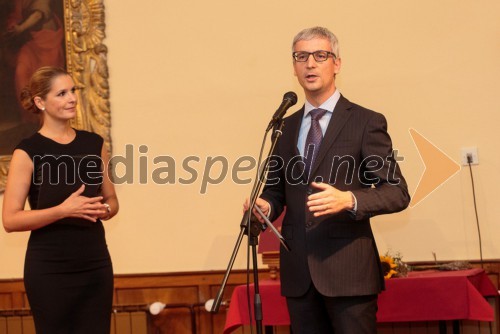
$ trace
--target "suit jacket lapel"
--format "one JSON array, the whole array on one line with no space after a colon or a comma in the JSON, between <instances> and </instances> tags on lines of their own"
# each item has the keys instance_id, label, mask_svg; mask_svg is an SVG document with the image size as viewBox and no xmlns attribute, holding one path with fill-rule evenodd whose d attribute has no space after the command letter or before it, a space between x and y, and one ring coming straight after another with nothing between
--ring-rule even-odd
<instances>
[{"instance_id":1,"label":"suit jacket lapel","mask_svg":"<svg viewBox=\"0 0 500 334\"><path fill-rule=\"evenodd\" d=\"M290 161L295 161L295 156L296 157L301 157L300 152L297 146L297 143L302 122L303 118L304 110L304 105L302 108L283 120L285 121L283 135L279 140L283 141L285 143L283 147L284 150L281 154L283 159L285 159L288 167L289 160ZM294 163L294 169L293 167L294 178L298 175L303 175L304 164L299 164L295 166L295 162Z\"/></svg>"},{"instance_id":2,"label":"suit jacket lapel","mask_svg":"<svg viewBox=\"0 0 500 334\"><path fill-rule=\"evenodd\" d=\"M324 159L328 151L334 142L349 118L351 114L349 110L351 107L351 103L345 98L342 95L336 105L331 118L320 147L317 158L314 161L311 172L313 176L318 167Z\"/></svg>"},{"instance_id":3,"label":"suit jacket lapel","mask_svg":"<svg viewBox=\"0 0 500 334\"><path fill-rule=\"evenodd\" d=\"M304 106L299 110L297 111L293 114L285 119L285 128L288 128L293 134L292 142L293 148L293 156L299 156L300 154L297 145L299 134L299 132L303 118L304 110Z\"/></svg>"}]
</instances>

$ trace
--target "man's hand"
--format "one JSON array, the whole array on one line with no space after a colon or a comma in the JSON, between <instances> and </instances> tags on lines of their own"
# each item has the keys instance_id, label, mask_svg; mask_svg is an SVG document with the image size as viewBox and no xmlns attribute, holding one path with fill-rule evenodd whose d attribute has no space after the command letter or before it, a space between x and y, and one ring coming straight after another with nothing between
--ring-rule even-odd
<instances>
[{"instance_id":1,"label":"man's hand","mask_svg":"<svg viewBox=\"0 0 500 334\"><path fill-rule=\"evenodd\" d=\"M316 217L322 216L330 214L335 214L344 210L352 210L354 207L354 202L352 194L350 191L341 191L326 183L319 183L313 182L311 185L315 188L321 191L308 196L308 200L307 205L309 209L314 215Z\"/></svg>"},{"instance_id":2,"label":"man's hand","mask_svg":"<svg viewBox=\"0 0 500 334\"><path fill-rule=\"evenodd\" d=\"M270 204L266 201L260 198L257 198L255 205L256 206L265 214L263 215L269 216L270 208ZM256 216L260 223L264 224L265 222L264 220L254 207L253 212L253 214ZM247 198L244 203L243 206L243 212L246 212L249 208L249 199Z\"/></svg>"}]
</instances>

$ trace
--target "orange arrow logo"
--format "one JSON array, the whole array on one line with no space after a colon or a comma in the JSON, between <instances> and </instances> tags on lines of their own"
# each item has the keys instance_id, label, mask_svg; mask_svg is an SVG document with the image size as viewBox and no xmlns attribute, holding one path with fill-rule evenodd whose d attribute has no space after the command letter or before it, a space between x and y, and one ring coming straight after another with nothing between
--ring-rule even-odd
<instances>
[{"instance_id":1,"label":"orange arrow logo","mask_svg":"<svg viewBox=\"0 0 500 334\"><path fill-rule=\"evenodd\" d=\"M458 172L462 167L458 164L442 151L425 138L415 130L410 128L409 131L416 146L420 156L424 164L425 168L409 205L412 209L416 205Z\"/></svg>"}]
</instances>

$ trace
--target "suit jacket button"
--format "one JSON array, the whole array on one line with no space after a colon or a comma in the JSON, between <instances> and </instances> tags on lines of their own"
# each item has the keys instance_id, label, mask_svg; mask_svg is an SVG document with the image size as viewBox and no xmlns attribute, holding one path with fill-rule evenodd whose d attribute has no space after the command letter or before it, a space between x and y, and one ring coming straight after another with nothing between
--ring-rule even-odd
<instances>
[{"instance_id":1,"label":"suit jacket button","mask_svg":"<svg viewBox=\"0 0 500 334\"><path fill-rule=\"evenodd\" d=\"M308 222L305 224L306 228L310 228L313 224L312 222Z\"/></svg>"},{"instance_id":2,"label":"suit jacket button","mask_svg":"<svg viewBox=\"0 0 500 334\"><path fill-rule=\"evenodd\" d=\"M313 192L312 188L308 188L307 191L307 195L311 195Z\"/></svg>"}]
</instances>

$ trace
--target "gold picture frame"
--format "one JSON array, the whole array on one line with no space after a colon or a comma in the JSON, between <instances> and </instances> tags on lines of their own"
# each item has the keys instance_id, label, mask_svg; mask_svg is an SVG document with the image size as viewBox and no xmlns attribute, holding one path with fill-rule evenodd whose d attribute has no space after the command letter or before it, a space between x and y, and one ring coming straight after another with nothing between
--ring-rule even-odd
<instances>
[{"instance_id":1,"label":"gold picture frame","mask_svg":"<svg viewBox=\"0 0 500 334\"><path fill-rule=\"evenodd\" d=\"M105 141L106 148L111 152L110 123L110 112L107 55L107 48L103 43L105 36L105 17L103 0L61 0L64 4L64 20L66 63L66 68L73 78L77 87L83 88L77 91L79 95L79 101L77 109L77 115L72 124L75 128L91 131L101 135ZM0 192L4 192L8 171L12 155L1 155L0 160Z\"/></svg>"}]
</instances>

